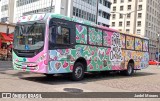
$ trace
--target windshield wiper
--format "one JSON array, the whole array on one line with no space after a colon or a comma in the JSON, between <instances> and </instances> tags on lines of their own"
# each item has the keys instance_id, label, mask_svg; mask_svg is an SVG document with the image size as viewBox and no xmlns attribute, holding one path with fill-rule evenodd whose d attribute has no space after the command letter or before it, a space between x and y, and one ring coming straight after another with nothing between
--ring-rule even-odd
<instances>
[{"instance_id":1,"label":"windshield wiper","mask_svg":"<svg viewBox=\"0 0 160 101\"><path fill-rule=\"evenodd\" d=\"M26 34L27 34L34 29L34 25L38 23L36 22L32 24L26 32Z\"/></svg>"}]
</instances>

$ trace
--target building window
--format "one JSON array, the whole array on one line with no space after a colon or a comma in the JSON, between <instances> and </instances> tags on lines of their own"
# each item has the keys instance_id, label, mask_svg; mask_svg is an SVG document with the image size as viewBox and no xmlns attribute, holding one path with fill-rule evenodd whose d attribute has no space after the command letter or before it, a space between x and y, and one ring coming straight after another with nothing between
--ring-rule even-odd
<instances>
[{"instance_id":1,"label":"building window","mask_svg":"<svg viewBox=\"0 0 160 101\"><path fill-rule=\"evenodd\" d=\"M131 31L128 29L126 29L126 32L129 33Z\"/></svg>"},{"instance_id":2,"label":"building window","mask_svg":"<svg viewBox=\"0 0 160 101\"><path fill-rule=\"evenodd\" d=\"M137 34L141 34L141 30L139 29L137 29Z\"/></svg>"},{"instance_id":3,"label":"building window","mask_svg":"<svg viewBox=\"0 0 160 101\"><path fill-rule=\"evenodd\" d=\"M115 27L115 22L112 22L112 27Z\"/></svg>"},{"instance_id":4,"label":"building window","mask_svg":"<svg viewBox=\"0 0 160 101\"><path fill-rule=\"evenodd\" d=\"M139 2L143 2L143 0L139 0Z\"/></svg>"},{"instance_id":5,"label":"building window","mask_svg":"<svg viewBox=\"0 0 160 101\"><path fill-rule=\"evenodd\" d=\"M130 21L127 21L127 25L129 28L130 24Z\"/></svg>"},{"instance_id":6,"label":"building window","mask_svg":"<svg viewBox=\"0 0 160 101\"><path fill-rule=\"evenodd\" d=\"M132 0L128 0L128 2L132 2Z\"/></svg>"},{"instance_id":7,"label":"building window","mask_svg":"<svg viewBox=\"0 0 160 101\"><path fill-rule=\"evenodd\" d=\"M138 18L142 18L142 13L138 13Z\"/></svg>"},{"instance_id":8,"label":"building window","mask_svg":"<svg viewBox=\"0 0 160 101\"><path fill-rule=\"evenodd\" d=\"M142 10L142 5L139 5L138 8L140 10Z\"/></svg>"},{"instance_id":9,"label":"building window","mask_svg":"<svg viewBox=\"0 0 160 101\"><path fill-rule=\"evenodd\" d=\"M119 31L122 31L122 29L119 29Z\"/></svg>"},{"instance_id":10,"label":"building window","mask_svg":"<svg viewBox=\"0 0 160 101\"><path fill-rule=\"evenodd\" d=\"M113 14L112 17L112 19L115 19L116 18L116 14Z\"/></svg>"},{"instance_id":11,"label":"building window","mask_svg":"<svg viewBox=\"0 0 160 101\"><path fill-rule=\"evenodd\" d=\"M131 5L128 5L128 10L131 10Z\"/></svg>"},{"instance_id":12,"label":"building window","mask_svg":"<svg viewBox=\"0 0 160 101\"><path fill-rule=\"evenodd\" d=\"M127 18L130 18L131 16L131 14L127 14Z\"/></svg>"},{"instance_id":13,"label":"building window","mask_svg":"<svg viewBox=\"0 0 160 101\"><path fill-rule=\"evenodd\" d=\"M102 0L98 0L100 1L98 2L102 4Z\"/></svg>"},{"instance_id":14,"label":"building window","mask_svg":"<svg viewBox=\"0 0 160 101\"><path fill-rule=\"evenodd\" d=\"M137 24L138 27L141 27L141 21L138 21Z\"/></svg>"},{"instance_id":15,"label":"building window","mask_svg":"<svg viewBox=\"0 0 160 101\"><path fill-rule=\"evenodd\" d=\"M125 6L120 6L120 11L123 11L123 7Z\"/></svg>"},{"instance_id":16,"label":"building window","mask_svg":"<svg viewBox=\"0 0 160 101\"><path fill-rule=\"evenodd\" d=\"M114 0L113 3L117 3L117 0Z\"/></svg>"},{"instance_id":17,"label":"building window","mask_svg":"<svg viewBox=\"0 0 160 101\"><path fill-rule=\"evenodd\" d=\"M95 22L96 16L96 15L90 13L75 7L73 7L73 15L77 17L85 19L90 21ZM110 15L105 14L105 17L109 19L110 17ZM99 15L102 16L103 16L102 13L102 11L99 11Z\"/></svg>"},{"instance_id":18,"label":"building window","mask_svg":"<svg viewBox=\"0 0 160 101\"><path fill-rule=\"evenodd\" d=\"M102 12L103 11L99 10L99 16L102 16Z\"/></svg>"},{"instance_id":19,"label":"building window","mask_svg":"<svg viewBox=\"0 0 160 101\"><path fill-rule=\"evenodd\" d=\"M119 22L119 26L122 27L122 22Z\"/></svg>"},{"instance_id":20,"label":"building window","mask_svg":"<svg viewBox=\"0 0 160 101\"><path fill-rule=\"evenodd\" d=\"M101 22L98 22L98 25L101 25Z\"/></svg>"},{"instance_id":21,"label":"building window","mask_svg":"<svg viewBox=\"0 0 160 101\"><path fill-rule=\"evenodd\" d=\"M38 0L17 0L17 4L16 2L17 6L16 4L17 7L21 6L35 2L40 1Z\"/></svg>"},{"instance_id":22,"label":"building window","mask_svg":"<svg viewBox=\"0 0 160 101\"><path fill-rule=\"evenodd\" d=\"M121 3L124 3L124 0L121 0Z\"/></svg>"},{"instance_id":23,"label":"building window","mask_svg":"<svg viewBox=\"0 0 160 101\"><path fill-rule=\"evenodd\" d=\"M113 10L114 11L116 11L116 7L114 5Z\"/></svg>"},{"instance_id":24,"label":"building window","mask_svg":"<svg viewBox=\"0 0 160 101\"><path fill-rule=\"evenodd\" d=\"M123 15L121 14L119 14L119 19L122 19L123 17Z\"/></svg>"},{"instance_id":25,"label":"building window","mask_svg":"<svg viewBox=\"0 0 160 101\"><path fill-rule=\"evenodd\" d=\"M2 7L1 5L1 10L2 12L8 10L8 5L3 5Z\"/></svg>"}]
</instances>

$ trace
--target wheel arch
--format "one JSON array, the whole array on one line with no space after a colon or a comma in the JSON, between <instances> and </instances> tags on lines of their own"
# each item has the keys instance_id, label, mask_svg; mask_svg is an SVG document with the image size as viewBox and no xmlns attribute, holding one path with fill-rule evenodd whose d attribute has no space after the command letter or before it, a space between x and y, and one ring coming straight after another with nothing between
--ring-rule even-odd
<instances>
[{"instance_id":1,"label":"wheel arch","mask_svg":"<svg viewBox=\"0 0 160 101\"><path fill-rule=\"evenodd\" d=\"M85 58L81 57L80 57L75 61L74 65L78 62L82 63L84 66L84 71L87 71L87 62Z\"/></svg>"},{"instance_id":2,"label":"wheel arch","mask_svg":"<svg viewBox=\"0 0 160 101\"><path fill-rule=\"evenodd\" d=\"M128 63L128 64L131 63L133 64L133 70L135 67L135 63L133 59L130 59ZM128 65L127 66L128 68Z\"/></svg>"}]
</instances>

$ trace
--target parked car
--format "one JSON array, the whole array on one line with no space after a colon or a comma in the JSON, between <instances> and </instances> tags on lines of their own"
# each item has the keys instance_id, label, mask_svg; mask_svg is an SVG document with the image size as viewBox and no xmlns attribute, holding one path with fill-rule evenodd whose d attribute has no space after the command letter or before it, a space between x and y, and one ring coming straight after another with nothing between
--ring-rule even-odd
<instances>
[{"instance_id":1,"label":"parked car","mask_svg":"<svg viewBox=\"0 0 160 101\"><path fill-rule=\"evenodd\" d=\"M159 64L160 66L160 62L159 62L155 60L149 60L149 65L158 65Z\"/></svg>"}]
</instances>

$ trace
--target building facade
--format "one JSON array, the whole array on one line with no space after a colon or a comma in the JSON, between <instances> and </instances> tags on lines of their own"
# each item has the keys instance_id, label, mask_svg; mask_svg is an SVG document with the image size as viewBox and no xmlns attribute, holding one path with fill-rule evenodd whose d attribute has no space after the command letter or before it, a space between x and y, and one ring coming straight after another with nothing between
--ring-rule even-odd
<instances>
[{"instance_id":1,"label":"building facade","mask_svg":"<svg viewBox=\"0 0 160 101\"><path fill-rule=\"evenodd\" d=\"M1 1L0 5L1 9L1 14L0 12L1 17L0 15L1 18L1 20L0 18L1 22L5 23L6 22L8 17L9 17L8 8L9 0L1 0L0 3Z\"/></svg>"},{"instance_id":2,"label":"building facade","mask_svg":"<svg viewBox=\"0 0 160 101\"><path fill-rule=\"evenodd\" d=\"M150 40L150 44L149 48L150 52L150 59L156 59L156 54L158 51L158 43L157 36L160 32L160 18L159 20L160 14L160 10L159 12L160 6L160 1L158 0L111 0L112 3L111 10L110 27L113 28L117 29L121 31L133 34L138 34L149 38Z\"/></svg>"},{"instance_id":3,"label":"building facade","mask_svg":"<svg viewBox=\"0 0 160 101\"><path fill-rule=\"evenodd\" d=\"M62 14L66 16L76 18L82 20L86 20L97 23L97 24L105 26L109 26L110 10L111 4L110 0L1 0L1 10L2 14L1 18L1 22L5 22L7 18L10 18L10 21L14 22L12 23L16 23L16 22L20 16L21 16L33 13L46 12L51 12L59 14ZM8 6L8 5L12 5L13 6ZM52 9L51 7L52 4Z\"/></svg>"},{"instance_id":4,"label":"building facade","mask_svg":"<svg viewBox=\"0 0 160 101\"><path fill-rule=\"evenodd\" d=\"M98 17L97 21L99 25L101 25L109 27L110 23L109 25L110 18L110 14L111 4L111 0L99 0L98 7Z\"/></svg>"}]
</instances>

